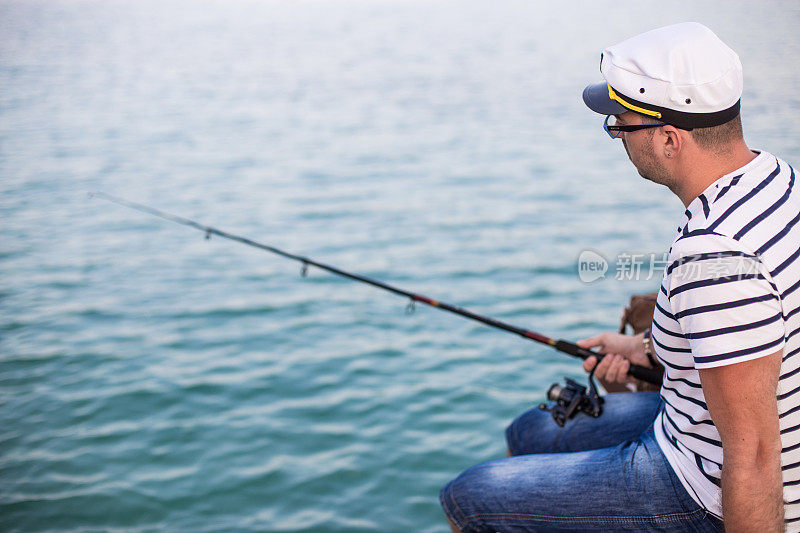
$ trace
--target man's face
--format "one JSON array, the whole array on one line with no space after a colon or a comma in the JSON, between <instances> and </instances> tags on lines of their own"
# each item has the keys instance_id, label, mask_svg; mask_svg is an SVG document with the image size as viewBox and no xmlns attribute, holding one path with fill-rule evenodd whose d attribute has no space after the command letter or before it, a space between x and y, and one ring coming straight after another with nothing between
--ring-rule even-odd
<instances>
[{"instance_id":1,"label":"man's face","mask_svg":"<svg viewBox=\"0 0 800 533\"><path fill-rule=\"evenodd\" d=\"M621 133L621 139L629 158L636 168L639 174L644 178L659 184L670 186L673 180L667 169L657 157L655 142L658 128ZM637 125L643 123L641 115L633 112L627 112L620 115L615 115L616 123L622 125Z\"/></svg>"}]
</instances>

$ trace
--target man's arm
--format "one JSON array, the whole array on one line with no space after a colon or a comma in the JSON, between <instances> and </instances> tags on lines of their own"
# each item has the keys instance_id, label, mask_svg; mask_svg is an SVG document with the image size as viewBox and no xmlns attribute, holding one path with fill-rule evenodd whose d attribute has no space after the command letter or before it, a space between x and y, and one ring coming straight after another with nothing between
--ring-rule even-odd
<instances>
[{"instance_id":1,"label":"man's arm","mask_svg":"<svg viewBox=\"0 0 800 533\"><path fill-rule=\"evenodd\" d=\"M753 360L699 371L702 387L711 417L722 439L723 453L722 482L722 500L724 524L727 532L751 531L768 532L783 531L783 502L781 464L781 445L776 394L782 354L778 352L771 355Z\"/></svg>"}]
</instances>

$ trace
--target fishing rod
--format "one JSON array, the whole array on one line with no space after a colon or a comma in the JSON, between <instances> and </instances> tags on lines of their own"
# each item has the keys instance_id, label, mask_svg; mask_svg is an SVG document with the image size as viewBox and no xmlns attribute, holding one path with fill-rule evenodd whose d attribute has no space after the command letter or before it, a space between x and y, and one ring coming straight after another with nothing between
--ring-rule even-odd
<instances>
[{"instance_id":1,"label":"fishing rod","mask_svg":"<svg viewBox=\"0 0 800 533\"><path fill-rule=\"evenodd\" d=\"M279 255L302 263L301 275L306 277L309 265L337 275L373 286L410 299L409 310L413 310L414 303L418 302L477 321L489 326L516 334L530 340L551 346L559 351L585 360L589 357L596 357L600 362L604 355L561 339L554 339L533 331L512 325L493 318L478 314L466 309L401 289L380 281L356 274L301 256L199 223L193 220L176 215L135 202L101 192L89 193L90 198L95 197L176 223L194 228L204 232L206 240L214 235ZM653 384L660 385L662 381L662 374L657 370L638 365L631 364L628 374L640 380Z\"/></svg>"}]
</instances>

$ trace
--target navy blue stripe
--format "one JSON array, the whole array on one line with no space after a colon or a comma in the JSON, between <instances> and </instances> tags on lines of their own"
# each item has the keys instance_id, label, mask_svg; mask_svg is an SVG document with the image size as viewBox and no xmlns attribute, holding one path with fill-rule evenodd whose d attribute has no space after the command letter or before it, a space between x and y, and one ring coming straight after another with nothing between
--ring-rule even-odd
<instances>
[{"instance_id":1,"label":"navy blue stripe","mask_svg":"<svg viewBox=\"0 0 800 533\"><path fill-rule=\"evenodd\" d=\"M699 197L700 201L701 201L705 218L707 218L709 214L710 210L709 204L707 198L703 195L705 194L700 194Z\"/></svg>"},{"instance_id":2,"label":"navy blue stripe","mask_svg":"<svg viewBox=\"0 0 800 533\"><path fill-rule=\"evenodd\" d=\"M696 364L700 364L720 361L758 352L782 343L785 339L781 337L776 340L762 345L751 348L710 356L695 356L694 359Z\"/></svg>"},{"instance_id":3,"label":"navy blue stripe","mask_svg":"<svg viewBox=\"0 0 800 533\"><path fill-rule=\"evenodd\" d=\"M691 220L692 216L692 213L687 209L685 212L686 218L687 216L687 221L683 229L683 236L687 235L688 231L689 224Z\"/></svg>"},{"instance_id":4,"label":"navy blue stripe","mask_svg":"<svg viewBox=\"0 0 800 533\"><path fill-rule=\"evenodd\" d=\"M653 326L667 335L678 338L685 339L687 339L686 338L683 333L677 332L679 333L673 332L671 331L666 329L657 322L653 320Z\"/></svg>"},{"instance_id":5,"label":"navy blue stripe","mask_svg":"<svg viewBox=\"0 0 800 533\"><path fill-rule=\"evenodd\" d=\"M676 314L674 318L676 319L691 315L707 312L744 306L749 304L776 299L777 299L777 296L773 294L768 294L757 297L746 298L729 302L696 307L687 309Z\"/></svg>"},{"instance_id":6,"label":"navy blue stripe","mask_svg":"<svg viewBox=\"0 0 800 533\"><path fill-rule=\"evenodd\" d=\"M762 190L777 176L780 171L780 166L776 163L776 168L761 182L733 204L719 217L710 225L708 227L709 230L714 230L735 211L745 203L751 199Z\"/></svg>"},{"instance_id":7,"label":"navy blue stripe","mask_svg":"<svg viewBox=\"0 0 800 533\"><path fill-rule=\"evenodd\" d=\"M695 457L695 461L698 468L703 475L711 482L718 487L721 487L721 480L712 476L705 471L700 456L694 453Z\"/></svg>"},{"instance_id":8,"label":"navy blue stripe","mask_svg":"<svg viewBox=\"0 0 800 533\"><path fill-rule=\"evenodd\" d=\"M770 324L782 319L782 313L780 312L771 317L747 324L743 324L710 330L686 334L686 338L690 340L695 339L699 339L754 329Z\"/></svg>"},{"instance_id":9,"label":"navy blue stripe","mask_svg":"<svg viewBox=\"0 0 800 533\"><path fill-rule=\"evenodd\" d=\"M737 185L739 181L743 175L740 175L735 177L731 180L730 184L721 189L717 196L715 198L713 202L717 201L729 191L733 186Z\"/></svg>"},{"instance_id":10,"label":"navy blue stripe","mask_svg":"<svg viewBox=\"0 0 800 533\"><path fill-rule=\"evenodd\" d=\"M676 353L691 354L691 348L683 348L671 347L661 342L654 336L651 339L654 343L656 345L663 349ZM694 367L688 367L685 369L694 369ZM684 367L676 367L680 369Z\"/></svg>"},{"instance_id":11,"label":"navy blue stripe","mask_svg":"<svg viewBox=\"0 0 800 533\"><path fill-rule=\"evenodd\" d=\"M711 286L750 279L765 279L762 274L750 274L745 273L729 276L723 276L715 278L700 280L686 283L675 288L670 292L668 297L671 298L682 292L696 288Z\"/></svg>"},{"instance_id":12,"label":"navy blue stripe","mask_svg":"<svg viewBox=\"0 0 800 533\"><path fill-rule=\"evenodd\" d=\"M700 389L702 388L701 384L695 383L683 378L673 378L668 376L668 373L666 376L667 381L674 382L681 382L692 388Z\"/></svg>"},{"instance_id":13,"label":"navy blue stripe","mask_svg":"<svg viewBox=\"0 0 800 533\"><path fill-rule=\"evenodd\" d=\"M665 409L664 416L678 433L692 437L707 443L714 445L718 447L722 447L722 442L708 437L691 432L687 432L680 429L674 421L670 418L668 414Z\"/></svg>"},{"instance_id":14,"label":"navy blue stripe","mask_svg":"<svg viewBox=\"0 0 800 533\"><path fill-rule=\"evenodd\" d=\"M780 434L783 435L797 430L800 429L800 424L794 426L787 428L786 428L780 431Z\"/></svg>"},{"instance_id":15,"label":"navy blue stripe","mask_svg":"<svg viewBox=\"0 0 800 533\"><path fill-rule=\"evenodd\" d=\"M708 409L706 403L699 399L683 395L676 389L669 387L665 385L662 385L662 397L664 389L673 393L678 397L684 400L694 404L702 408L707 411ZM681 411L673 406L672 406L677 411Z\"/></svg>"},{"instance_id":16,"label":"navy blue stripe","mask_svg":"<svg viewBox=\"0 0 800 533\"><path fill-rule=\"evenodd\" d=\"M704 420L698 421L693 418L686 413L682 411L677 409L673 406L672 406L676 413L681 415L689 421L693 426L697 426L706 425L714 426L713 421L709 420Z\"/></svg>"},{"instance_id":17,"label":"navy blue stripe","mask_svg":"<svg viewBox=\"0 0 800 533\"><path fill-rule=\"evenodd\" d=\"M800 248L799 248L774 270L770 272L771 276L774 278L787 267L795 261L800 255ZM800 214L796 218L800 219Z\"/></svg>"},{"instance_id":18,"label":"navy blue stripe","mask_svg":"<svg viewBox=\"0 0 800 533\"><path fill-rule=\"evenodd\" d=\"M795 217L790 220L785 227L757 250L756 251L757 255L762 255L770 248L788 234L791 230L797 223L800 219L800 212Z\"/></svg>"},{"instance_id":19,"label":"navy blue stripe","mask_svg":"<svg viewBox=\"0 0 800 533\"><path fill-rule=\"evenodd\" d=\"M796 282L790 287L784 291L780 296L784 299L800 287L800 280Z\"/></svg>"},{"instance_id":20,"label":"navy blue stripe","mask_svg":"<svg viewBox=\"0 0 800 533\"><path fill-rule=\"evenodd\" d=\"M797 307L791 311L786 315L785 314L784 320L788 321L790 318L799 312L800 312L800 307Z\"/></svg>"},{"instance_id":21,"label":"navy blue stripe","mask_svg":"<svg viewBox=\"0 0 800 533\"><path fill-rule=\"evenodd\" d=\"M797 405L791 409L779 415L779 418L782 418L800 410L800 404ZM780 379L784 379L782 375ZM797 445L800 446L800 444Z\"/></svg>"},{"instance_id":22,"label":"navy blue stripe","mask_svg":"<svg viewBox=\"0 0 800 533\"><path fill-rule=\"evenodd\" d=\"M655 306L656 309L664 315L674 321L677 321L676 316L666 310L656 301Z\"/></svg>"},{"instance_id":23,"label":"navy blue stripe","mask_svg":"<svg viewBox=\"0 0 800 533\"><path fill-rule=\"evenodd\" d=\"M795 462L795 463L784 465L786 466L782 466L781 470L783 471L788 470L794 468L798 468L796 467L800 466L800 462Z\"/></svg>"},{"instance_id":24,"label":"navy blue stripe","mask_svg":"<svg viewBox=\"0 0 800 533\"><path fill-rule=\"evenodd\" d=\"M676 438L668 432L665 423L666 414L664 411L664 404L663 404L658 414L665 414L661 418L662 432L670 441L678 449L678 443Z\"/></svg>"},{"instance_id":25,"label":"navy blue stripe","mask_svg":"<svg viewBox=\"0 0 800 533\"><path fill-rule=\"evenodd\" d=\"M668 416L662 407L662 413L665 415L661 417L662 433L666 435L671 445L680 453L686 453L680 447L676 438L668 432L664 420L667 419L674 425L674 423ZM696 499L700 502L700 498L692 487L688 485L688 487L694 494ZM699 467L701 472L708 477L708 475L702 467L702 463L699 463ZM691 452L695 457L696 461L699 461L699 456L693 452ZM716 478L711 478L710 482L717 484L714 480ZM676 426L676 430L681 433L686 434L679 429ZM719 465L720 469L721 465Z\"/></svg>"},{"instance_id":26,"label":"navy blue stripe","mask_svg":"<svg viewBox=\"0 0 800 533\"><path fill-rule=\"evenodd\" d=\"M800 391L800 387L798 387L790 391L776 396L778 400L783 400L795 394L799 391Z\"/></svg>"},{"instance_id":27,"label":"navy blue stripe","mask_svg":"<svg viewBox=\"0 0 800 533\"><path fill-rule=\"evenodd\" d=\"M677 440L671 433L667 431L667 427L664 420L669 418L668 417L663 407L662 406L661 412L665 415L661 417L662 433L666 435L671 445L680 453L684 453L684 452L679 445ZM696 491L691 486L687 486L692 492L697 501L700 501L700 498Z\"/></svg>"},{"instance_id":28,"label":"navy blue stripe","mask_svg":"<svg viewBox=\"0 0 800 533\"><path fill-rule=\"evenodd\" d=\"M653 334L651 337L651 339L655 345L666 350L677 353L690 354L692 350L689 348L683 348L676 346L672 346L665 344L662 340L658 338L660 335L661 327L655 320L653 323L654 327ZM685 341L685 338L681 337L680 338Z\"/></svg>"},{"instance_id":29,"label":"navy blue stripe","mask_svg":"<svg viewBox=\"0 0 800 533\"><path fill-rule=\"evenodd\" d=\"M667 275L671 274L673 270L687 263L709 259L718 259L726 257L743 257L759 260L757 256L740 251L731 250L729 251L709 252L684 256L669 265L666 272Z\"/></svg>"},{"instance_id":30,"label":"navy blue stripe","mask_svg":"<svg viewBox=\"0 0 800 533\"><path fill-rule=\"evenodd\" d=\"M793 356L800 352L800 347L789 352L783 356L782 361L783 362L784 362Z\"/></svg>"},{"instance_id":31,"label":"navy blue stripe","mask_svg":"<svg viewBox=\"0 0 800 533\"><path fill-rule=\"evenodd\" d=\"M700 228L689 232L685 232L681 236L677 238L675 242L682 240L685 238L689 238L697 236L706 236L710 235L715 236L723 236L722 234L706 228Z\"/></svg>"},{"instance_id":32,"label":"navy blue stripe","mask_svg":"<svg viewBox=\"0 0 800 533\"><path fill-rule=\"evenodd\" d=\"M787 201L792 191L795 176L792 168L788 187L781 198L779 199L759 215L752 220L735 234L733 238L738 241L754 227L765 219ZM776 171L780 172L780 164L778 163L778 170Z\"/></svg>"},{"instance_id":33,"label":"navy blue stripe","mask_svg":"<svg viewBox=\"0 0 800 533\"><path fill-rule=\"evenodd\" d=\"M798 443L788 447L782 448L781 453L787 453L795 450L796 449L800 448L800 442Z\"/></svg>"},{"instance_id":34,"label":"navy blue stripe","mask_svg":"<svg viewBox=\"0 0 800 533\"><path fill-rule=\"evenodd\" d=\"M692 365L691 367L676 365L671 363L662 359L664 358L659 357L659 361L663 364L662 365L670 369L673 369L679 371L694 371L695 369Z\"/></svg>"},{"instance_id":35,"label":"navy blue stripe","mask_svg":"<svg viewBox=\"0 0 800 533\"><path fill-rule=\"evenodd\" d=\"M788 342L793 336L800 332L800 328L798 328L796 329L787 335L785 336L785 340Z\"/></svg>"},{"instance_id":36,"label":"navy blue stripe","mask_svg":"<svg viewBox=\"0 0 800 533\"><path fill-rule=\"evenodd\" d=\"M779 376L779 380L783 380L791 377L795 375L799 372L800 372L800 366L797 367L797 368ZM789 412L800 409L800 405L798 405L798 406L790 411Z\"/></svg>"}]
</instances>

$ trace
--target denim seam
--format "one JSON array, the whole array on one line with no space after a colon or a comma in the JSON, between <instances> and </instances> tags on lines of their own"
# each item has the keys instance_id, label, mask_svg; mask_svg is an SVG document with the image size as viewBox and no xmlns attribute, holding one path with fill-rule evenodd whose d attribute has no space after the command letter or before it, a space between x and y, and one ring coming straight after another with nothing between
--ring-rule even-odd
<instances>
[{"instance_id":1,"label":"denim seam","mask_svg":"<svg viewBox=\"0 0 800 533\"><path fill-rule=\"evenodd\" d=\"M586 523L596 522L603 523L653 523L676 522L694 518L699 514L705 515L705 510L701 508L688 513L676 513L664 515L656 515L625 517L599 516L587 517L563 517L544 515L520 514L499 513L485 514L476 514L465 517L465 520L470 521L474 519L497 518L510 518L534 521L536 520L567 523L567 522Z\"/></svg>"},{"instance_id":2,"label":"denim seam","mask_svg":"<svg viewBox=\"0 0 800 533\"><path fill-rule=\"evenodd\" d=\"M451 484L447 491L447 497L450 501L453 508L445 507L446 514L450 516L450 517L460 529L464 529L463 524L465 524L468 519L463 510L459 506L454 496L454 488ZM460 516L456 516L457 513Z\"/></svg>"},{"instance_id":3,"label":"denim seam","mask_svg":"<svg viewBox=\"0 0 800 533\"><path fill-rule=\"evenodd\" d=\"M511 447L516 445L519 439L518 438L517 431L513 422L508 428L507 436L506 438L508 446L508 449L511 455L516 455L516 451Z\"/></svg>"}]
</instances>

